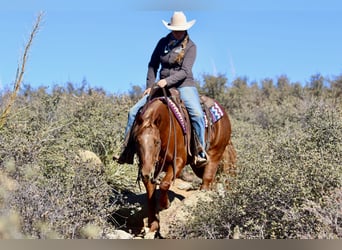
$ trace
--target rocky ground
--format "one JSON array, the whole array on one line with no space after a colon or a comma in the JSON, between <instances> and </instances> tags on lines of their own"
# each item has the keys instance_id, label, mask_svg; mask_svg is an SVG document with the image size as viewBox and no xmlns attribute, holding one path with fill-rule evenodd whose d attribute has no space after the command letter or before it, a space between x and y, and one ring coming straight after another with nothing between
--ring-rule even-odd
<instances>
[{"instance_id":1,"label":"rocky ground","mask_svg":"<svg viewBox=\"0 0 342 250\"><path fill-rule=\"evenodd\" d=\"M112 221L117 229L111 232L106 233L105 238L114 239L140 239L169 238L169 232L173 225L184 222L190 218L192 209L199 202L210 202L209 192L199 191L201 181L202 180L195 176L191 169L185 168L180 177L173 182L169 190L170 207L168 209L164 210L159 213L160 219L160 231L158 235L149 232L147 225L147 212L146 193L143 184L140 184L141 188L141 192L126 190L122 192L122 202L126 205L112 215ZM92 152L85 150L79 152L79 156L82 161L90 161L94 163L94 168L102 164L100 159ZM164 176L161 174L160 179ZM157 196L159 190L157 188Z\"/></svg>"},{"instance_id":2,"label":"rocky ground","mask_svg":"<svg viewBox=\"0 0 342 250\"><path fill-rule=\"evenodd\" d=\"M167 239L170 230L175 223L183 222L191 218L191 208L195 206L199 202L210 202L209 192L198 191L199 183L199 179L183 177L183 179L177 178L170 188L169 192L169 196L171 204L169 208L160 212L160 234L150 233L147 227L147 209L146 198L144 190L139 194L132 193L130 192L124 193L124 199L131 204L138 204L139 209L125 208L116 212L115 219L117 223L122 225L120 229L116 230L114 234L109 236L110 238L141 239L152 239L158 237Z\"/></svg>"}]
</instances>

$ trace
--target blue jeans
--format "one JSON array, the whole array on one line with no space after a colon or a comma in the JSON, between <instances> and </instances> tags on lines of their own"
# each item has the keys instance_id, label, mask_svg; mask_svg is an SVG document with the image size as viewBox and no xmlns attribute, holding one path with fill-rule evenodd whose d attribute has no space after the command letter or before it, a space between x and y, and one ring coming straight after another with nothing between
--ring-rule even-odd
<instances>
[{"instance_id":1,"label":"blue jeans","mask_svg":"<svg viewBox=\"0 0 342 250\"><path fill-rule=\"evenodd\" d=\"M197 135L204 150L205 148L205 125L204 114L201 106L200 101L199 95L196 87L182 87L178 88L179 92L180 92L180 96L184 103L189 114L192 125L195 130L195 132Z\"/></svg>"},{"instance_id":2,"label":"blue jeans","mask_svg":"<svg viewBox=\"0 0 342 250\"><path fill-rule=\"evenodd\" d=\"M132 127L135 120L135 118L139 110L139 109L143 107L147 101L148 97L148 95L145 95L129 110L127 123L125 131L125 138L126 138Z\"/></svg>"},{"instance_id":3,"label":"blue jeans","mask_svg":"<svg viewBox=\"0 0 342 250\"><path fill-rule=\"evenodd\" d=\"M192 124L204 150L205 148L205 127L204 114L201 106L198 92L196 87L182 87L178 88L179 92L180 92L180 96L184 103L189 113ZM125 133L125 138L131 129L135 119L136 115L141 107L143 107L147 100L148 96L149 95L145 95L131 108L128 114L128 119L126 128Z\"/></svg>"}]
</instances>

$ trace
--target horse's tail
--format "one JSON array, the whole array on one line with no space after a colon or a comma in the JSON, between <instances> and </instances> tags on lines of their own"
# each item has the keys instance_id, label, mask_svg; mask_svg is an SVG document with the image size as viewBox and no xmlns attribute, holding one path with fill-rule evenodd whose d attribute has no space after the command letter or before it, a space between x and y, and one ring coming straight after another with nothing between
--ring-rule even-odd
<instances>
[{"instance_id":1,"label":"horse's tail","mask_svg":"<svg viewBox=\"0 0 342 250\"><path fill-rule=\"evenodd\" d=\"M236 173L236 168L237 154L232 142L231 139L230 139L227 146L226 146L221 163L222 163L223 171L225 173L231 175L235 175Z\"/></svg>"}]
</instances>

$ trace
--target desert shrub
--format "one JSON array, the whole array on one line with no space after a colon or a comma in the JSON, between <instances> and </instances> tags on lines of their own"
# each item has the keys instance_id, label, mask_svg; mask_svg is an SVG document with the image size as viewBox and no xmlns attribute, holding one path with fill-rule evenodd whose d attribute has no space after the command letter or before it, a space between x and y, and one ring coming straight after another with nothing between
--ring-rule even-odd
<instances>
[{"instance_id":1,"label":"desert shrub","mask_svg":"<svg viewBox=\"0 0 342 250\"><path fill-rule=\"evenodd\" d=\"M125 97L108 95L98 90L56 87L50 92L43 87L36 90L29 88L23 89L15 103L5 125L0 131L0 169L4 170L8 176L18 183L18 189L8 193L5 206L2 211L14 210L21 219L22 234L30 238L80 238L85 237L82 231L88 225L98 226L103 233L113 226L108 224L107 219L115 207L110 201L113 194L111 182L115 183L115 179L111 181L113 164L110 160L114 151L119 151L128 104ZM87 150L95 152L101 159L104 164L98 166L93 162L83 162L78 155L79 150Z\"/></svg>"},{"instance_id":2,"label":"desert shrub","mask_svg":"<svg viewBox=\"0 0 342 250\"><path fill-rule=\"evenodd\" d=\"M229 190L217 192L209 209L200 204L192 213L197 216L192 220L171 230L170 238L259 238L341 238L342 131L342 108L338 94L340 78L331 83L334 88L322 88L319 95L313 94L312 89L290 84L286 78L279 79L276 87L270 79L263 81L260 88L255 82L250 86L245 78L235 80L231 88L224 87L219 96L229 112L233 130L233 141L238 157L236 177L222 176L216 179L225 183L227 177L230 182ZM43 87L34 90L26 84L18 95L5 124L0 130L0 238L106 238L106 233L117 225L108 223L113 212L123 205L121 190L139 191L136 184L137 168L118 165L112 161L112 156L120 151L128 110L138 95L109 95L100 89L94 89L84 86L76 87L69 83L65 86L54 86L51 91ZM79 154L80 150L89 150L100 157L102 164L82 160ZM0 112L10 96L5 91L1 93Z\"/></svg>"},{"instance_id":3,"label":"desert shrub","mask_svg":"<svg viewBox=\"0 0 342 250\"><path fill-rule=\"evenodd\" d=\"M66 160L66 163L74 174L69 173L67 178L63 171L57 172L51 177L47 177L39 173L42 168L38 166L30 165L26 165L21 168L22 174L19 187L16 191L12 193L11 197L8 201L13 206L20 215L23 222L22 227L23 233L29 237L40 238L82 238L81 231L86 225L91 224L101 226L104 233L110 226L105 220L111 211L108 202L111 192L111 188L107 184L106 179L101 169L95 168L92 162L79 162L76 155L69 154Z\"/></svg>"},{"instance_id":4,"label":"desert shrub","mask_svg":"<svg viewBox=\"0 0 342 250\"><path fill-rule=\"evenodd\" d=\"M239 115L240 119L232 118L233 130L233 139L238 155L238 173L229 190L224 194L216 194L215 201L210 209L199 206L191 213L198 216L193 220L175 228L171 237L176 238L208 238L212 239L237 237L244 238L341 238L342 227L341 198L342 170L342 119L340 107L330 105L328 100L307 97L303 99L297 99L296 103L286 99L284 104L268 106L267 102L257 108L259 112L263 112L268 116L261 119L255 107L243 116ZM264 124L267 117L267 126Z\"/></svg>"}]
</instances>

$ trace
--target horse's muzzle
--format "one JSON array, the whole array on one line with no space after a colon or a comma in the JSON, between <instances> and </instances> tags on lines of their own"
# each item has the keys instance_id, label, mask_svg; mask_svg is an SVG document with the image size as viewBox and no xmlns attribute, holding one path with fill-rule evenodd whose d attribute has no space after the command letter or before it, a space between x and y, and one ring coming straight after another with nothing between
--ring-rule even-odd
<instances>
[{"instance_id":1,"label":"horse's muzzle","mask_svg":"<svg viewBox=\"0 0 342 250\"><path fill-rule=\"evenodd\" d=\"M154 177L154 171L153 171L146 173L144 173L141 169L140 173L140 177L143 182L146 182L151 181L151 183L154 183L152 184L156 183L156 179Z\"/></svg>"}]
</instances>

